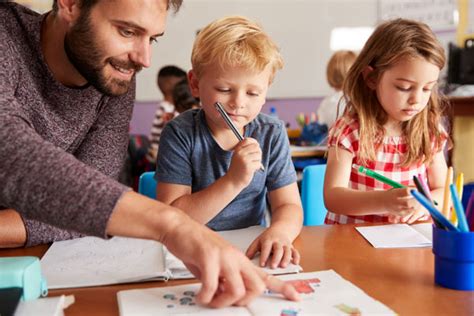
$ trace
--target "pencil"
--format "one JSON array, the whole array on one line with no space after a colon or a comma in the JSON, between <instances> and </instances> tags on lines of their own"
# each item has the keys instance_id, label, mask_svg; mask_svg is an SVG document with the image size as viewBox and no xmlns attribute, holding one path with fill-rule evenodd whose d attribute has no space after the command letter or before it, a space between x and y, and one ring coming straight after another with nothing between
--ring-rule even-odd
<instances>
[{"instance_id":1,"label":"pencil","mask_svg":"<svg viewBox=\"0 0 474 316\"><path fill-rule=\"evenodd\" d=\"M446 218L450 218L449 213L449 202L450 198L449 189L450 184L452 183L453 169L452 167L449 167L447 173L445 184L445 188L444 192L443 203L442 213Z\"/></svg>"},{"instance_id":2,"label":"pencil","mask_svg":"<svg viewBox=\"0 0 474 316\"><path fill-rule=\"evenodd\" d=\"M427 195L426 195L429 200L433 201L433 203L436 207L438 204L435 200L433 200L430 189L427 183L421 174L419 174L418 177L419 180Z\"/></svg>"},{"instance_id":3,"label":"pencil","mask_svg":"<svg viewBox=\"0 0 474 316\"><path fill-rule=\"evenodd\" d=\"M426 192L424 187L423 186L421 182L417 176L413 176L413 179L416 187L419 192L424 195L427 199L431 201L431 199L427 192Z\"/></svg>"},{"instance_id":4,"label":"pencil","mask_svg":"<svg viewBox=\"0 0 474 316\"><path fill-rule=\"evenodd\" d=\"M453 202L454 208L456 212L458 220L458 226L461 232L469 232L469 227L468 227L464 209L461 202L458 197L455 186L451 183L450 188L451 194Z\"/></svg>"},{"instance_id":5,"label":"pencil","mask_svg":"<svg viewBox=\"0 0 474 316\"><path fill-rule=\"evenodd\" d=\"M439 223L442 227L451 231L459 231L459 229L446 219L431 203L427 198L420 193L415 190L410 190L411 194L415 197L415 199L427 209L431 215L435 223Z\"/></svg>"},{"instance_id":6,"label":"pencil","mask_svg":"<svg viewBox=\"0 0 474 316\"><path fill-rule=\"evenodd\" d=\"M351 166L359 172L364 173L368 176L380 181L395 188L404 188L405 186L399 183L373 171L362 166L359 166L355 164Z\"/></svg>"},{"instance_id":7,"label":"pencil","mask_svg":"<svg viewBox=\"0 0 474 316\"><path fill-rule=\"evenodd\" d=\"M244 139L228 115L225 111L221 103L217 102L214 104L216 109L220 114L224 120L225 122L240 142L241 141ZM260 170L264 171L265 170L262 164L260 167Z\"/></svg>"},{"instance_id":8,"label":"pencil","mask_svg":"<svg viewBox=\"0 0 474 316\"><path fill-rule=\"evenodd\" d=\"M462 201L463 189L463 185L464 177L463 173L458 173L458 175L456 179L456 186L457 194L460 200ZM457 213L455 210L453 213L453 207L451 207L451 215L450 213L451 218L451 222L454 224L458 223L457 214Z\"/></svg>"}]
</instances>

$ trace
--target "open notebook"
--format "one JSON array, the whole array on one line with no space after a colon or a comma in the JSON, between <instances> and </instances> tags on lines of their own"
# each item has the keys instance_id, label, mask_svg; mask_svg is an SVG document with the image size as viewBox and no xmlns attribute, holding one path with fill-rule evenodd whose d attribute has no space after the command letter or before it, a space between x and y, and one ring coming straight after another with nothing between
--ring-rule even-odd
<instances>
[{"instance_id":1,"label":"open notebook","mask_svg":"<svg viewBox=\"0 0 474 316\"><path fill-rule=\"evenodd\" d=\"M154 241L130 238L117 237L107 240L94 237L86 237L72 240L56 242L50 247L41 260L42 271L48 283L48 289L72 288L147 281L152 280L166 280L172 278L192 278L192 276L181 261L174 256L161 244ZM265 228L260 226L249 227L249 228L232 231L219 232L222 237L244 252L250 244ZM264 269L270 274L295 273L302 270L299 265L290 264L286 269ZM254 263L258 265L258 258L254 258Z\"/></svg>"},{"instance_id":2,"label":"open notebook","mask_svg":"<svg viewBox=\"0 0 474 316\"><path fill-rule=\"evenodd\" d=\"M280 295L272 293L266 293L252 301L247 307L229 307L221 309L210 309L197 305L195 301L195 296L200 287L199 283L168 287L141 289L121 291L117 293L120 316L144 315L171 315L175 314L186 315L196 314L207 315L362 315L366 314L379 315L395 315L394 311L369 296L359 288L343 278L333 270L324 271L277 276L282 279L293 284L300 294L301 298L300 302L294 302L283 299Z\"/></svg>"},{"instance_id":3,"label":"open notebook","mask_svg":"<svg viewBox=\"0 0 474 316\"><path fill-rule=\"evenodd\" d=\"M376 248L400 248L423 247L430 247L432 244L432 223L422 223L420 224L415 224L411 225L403 224L397 224L361 227L356 227L356 230L369 242Z\"/></svg>"}]
</instances>

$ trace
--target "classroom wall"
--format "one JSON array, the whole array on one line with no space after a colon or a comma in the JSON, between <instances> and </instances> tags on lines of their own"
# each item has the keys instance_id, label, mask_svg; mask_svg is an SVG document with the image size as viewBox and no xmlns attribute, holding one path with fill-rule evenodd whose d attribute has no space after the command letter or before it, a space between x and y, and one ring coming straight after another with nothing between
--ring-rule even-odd
<instances>
[{"instance_id":1,"label":"classroom wall","mask_svg":"<svg viewBox=\"0 0 474 316\"><path fill-rule=\"evenodd\" d=\"M156 86L156 74L163 65L175 64L189 71L192 45L197 30L214 19L223 16L233 14L242 14L259 21L280 47L285 61L285 68L277 73L275 81L269 90L268 100L262 111L268 114L270 106L275 106L279 116L293 128L297 127L294 118L299 111L307 114L315 112L322 98L332 92L325 78L326 65L332 53L329 44L331 30L336 27L375 26L380 20L400 16L424 21L432 27L442 44L446 47L449 42L455 41L456 29L451 12L457 7L456 0L274 0L185 0L178 14L169 18L165 35L154 49L152 67L144 70L137 76L137 100L131 125L131 134L148 134L157 102L163 97Z\"/></svg>"},{"instance_id":2,"label":"classroom wall","mask_svg":"<svg viewBox=\"0 0 474 316\"><path fill-rule=\"evenodd\" d=\"M377 0L266 0L186 0L178 14L170 16L168 20L164 37L160 39L153 51L153 62L150 68L142 71L137 77L137 101L157 100L162 97L156 86L156 74L163 65L175 64L187 70L191 68L190 59L193 43L197 31L215 19L230 15L244 15L260 23L280 48L285 64L284 68L278 72L268 94L269 99L294 98L310 98L330 94L330 88L326 81L325 74L326 63L332 53L330 49L330 33L333 28L342 26L351 27L374 25L377 19Z\"/></svg>"},{"instance_id":3,"label":"classroom wall","mask_svg":"<svg viewBox=\"0 0 474 316\"><path fill-rule=\"evenodd\" d=\"M279 118L290 124L290 128L298 128L295 118L296 114L301 112L306 113L316 112L317 109L323 97L315 97L313 98L276 99L268 99L262 110L263 113L270 113L270 108L275 106ZM150 132L154 115L155 114L157 101L136 101L131 123L130 124L130 134L135 135L148 135Z\"/></svg>"}]
</instances>

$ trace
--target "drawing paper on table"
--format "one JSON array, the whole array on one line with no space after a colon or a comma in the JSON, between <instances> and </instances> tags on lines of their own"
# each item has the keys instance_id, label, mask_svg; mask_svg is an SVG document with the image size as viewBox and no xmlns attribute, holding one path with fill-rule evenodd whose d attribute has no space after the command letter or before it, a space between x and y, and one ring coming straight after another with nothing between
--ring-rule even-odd
<instances>
[{"instance_id":1,"label":"drawing paper on table","mask_svg":"<svg viewBox=\"0 0 474 316\"><path fill-rule=\"evenodd\" d=\"M21 300L13 316L28 316L32 315L39 316L64 316L64 310L74 303L75 299L73 295L62 295L60 296L50 297L46 297L33 300L25 301Z\"/></svg>"},{"instance_id":2,"label":"drawing paper on table","mask_svg":"<svg viewBox=\"0 0 474 316\"><path fill-rule=\"evenodd\" d=\"M117 237L108 240L104 240L96 237L85 237L72 240L56 242L50 247L41 260L42 269L50 289L82 287L156 280L163 280L171 278L193 278L193 276L187 269L182 262L173 255L160 243L153 241L140 239ZM260 226L249 227L249 228L232 231L219 232L224 238L241 250L245 251L248 246L265 228ZM291 264L287 268L271 269L266 269L270 274L295 273L302 270L300 266ZM258 257L253 260L258 265Z\"/></svg>"},{"instance_id":3,"label":"drawing paper on table","mask_svg":"<svg viewBox=\"0 0 474 316\"><path fill-rule=\"evenodd\" d=\"M125 316L137 315L188 314L223 315L312 315L316 314L327 315L337 315L346 314L347 311L351 311L355 314L395 314L392 310L370 297L360 289L350 282L344 279L333 270L277 276L281 279L293 283L300 293L302 299L298 302L294 302L283 299L279 294L267 293L257 298L246 307L230 307L218 310L210 309L197 305L194 299L200 287L200 283L189 284L177 286L121 291L117 293L120 315Z\"/></svg>"},{"instance_id":4,"label":"drawing paper on table","mask_svg":"<svg viewBox=\"0 0 474 316\"><path fill-rule=\"evenodd\" d=\"M51 246L41 260L42 271L48 283L48 289L95 286L113 284L135 282L151 279L166 279L171 276L165 267L162 247L160 243L154 241L131 238L115 237L109 240L105 240L94 237L85 237L71 240L56 242Z\"/></svg>"},{"instance_id":5,"label":"drawing paper on table","mask_svg":"<svg viewBox=\"0 0 474 316\"><path fill-rule=\"evenodd\" d=\"M355 227L358 232L370 243L376 248L398 248L421 247L429 247L433 244L431 238L432 224L430 223L423 223L412 225L402 224L397 224L361 227Z\"/></svg>"},{"instance_id":6,"label":"drawing paper on table","mask_svg":"<svg viewBox=\"0 0 474 316\"><path fill-rule=\"evenodd\" d=\"M265 229L263 226L253 226L248 228L235 230L223 231L218 232L223 238L231 243L243 252L245 252L252 241L256 239ZM194 277L187 269L181 260L180 260L171 253L164 246L164 254L166 267L171 271L172 271L173 279L190 278ZM285 268L279 268L273 269L267 268L263 268L267 273L276 275L278 274L297 273L303 270L300 265L290 264ZM256 256L252 261L255 265L259 266L259 256Z\"/></svg>"}]
</instances>

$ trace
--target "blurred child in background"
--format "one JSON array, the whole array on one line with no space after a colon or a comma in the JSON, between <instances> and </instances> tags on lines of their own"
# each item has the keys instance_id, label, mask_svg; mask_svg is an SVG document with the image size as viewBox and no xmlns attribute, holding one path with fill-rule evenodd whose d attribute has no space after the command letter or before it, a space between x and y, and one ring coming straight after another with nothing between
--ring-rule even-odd
<instances>
[{"instance_id":1,"label":"blurred child in background","mask_svg":"<svg viewBox=\"0 0 474 316\"><path fill-rule=\"evenodd\" d=\"M334 93L324 98L321 102L317 112L317 119L319 124L326 125L328 129L330 129L338 116L340 117L344 111L346 103L343 97L342 89L344 80L350 68L357 56L353 51L345 50L341 50L335 52L330 59L327 65L326 74L327 80L331 88L334 88Z\"/></svg>"},{"instance_id":2,"label":"blurred child in background","mask_svg":"<svg viewBox=\"0 0 474 316\"><path fill-rule=\"evenodd\" d=\"M172 95L174 87L177 83L186 78L186 72L182 69L173 65L169 65L161 68L158 73L157 78L157 84L163 96L162 100L158 105L152 125L149 139L150 143L148 152L146 158L151 164L155 163L160 140L162 130L165 124L170 120L175 117L175 107Z\"/></svg>"}]
</instances>

